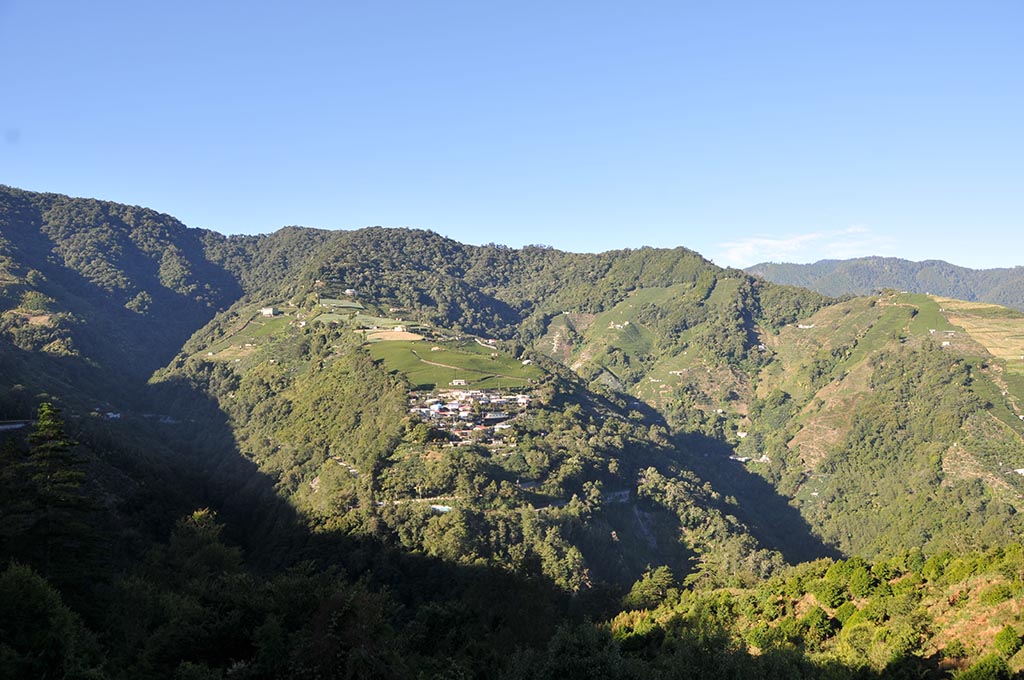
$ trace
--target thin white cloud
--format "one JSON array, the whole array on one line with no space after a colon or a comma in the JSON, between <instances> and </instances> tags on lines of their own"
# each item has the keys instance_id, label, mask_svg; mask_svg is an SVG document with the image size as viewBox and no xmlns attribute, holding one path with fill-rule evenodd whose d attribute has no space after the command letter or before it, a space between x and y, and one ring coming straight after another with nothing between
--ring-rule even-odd
<instances>
[{"instance_id":1,"label":"thin white cloud","mask_svg":"<svg viewBox=\"0 0 1024 680\"><path fill-rule=\"evenodd\" d=\"M757 236L738 239L718 244L718 252L713 261L723 266L745 267L762 262L812 262L824 259L842 259L882 254L893 246L892 238L876 234L867 226L855 225L842 230L818 231L776 238Z\"/></svg>"}]
</instances>

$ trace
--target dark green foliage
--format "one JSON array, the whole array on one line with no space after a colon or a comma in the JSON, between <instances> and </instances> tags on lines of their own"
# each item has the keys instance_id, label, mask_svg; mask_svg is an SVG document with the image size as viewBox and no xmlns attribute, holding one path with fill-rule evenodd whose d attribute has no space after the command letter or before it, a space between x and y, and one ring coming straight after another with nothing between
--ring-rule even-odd
<instances>
[{"instance_id":1,"label":"dark green foliage","mask_svg":"<svg viewBox=\"0 0 1024 680\"><path fill-rule=\"evenodd\" d=\"M967 648L961 640L952 640L942 651L944 658L957 659L967 657Z\"/></svg>"},{"instance_id":2,"label":"dark green foliage","mask_svg":"<svg viewBox=\"0 0 1024 680\"><path fill-rule=\"evenodd\" d=\"M626 665L613 638L608 632L590 625L561 628L550 641L544 661L539 667L520 677L543 678L553 680L563 679L586 680L593 678L627 678Z\"/></svg>"},{"instance_id":3,"label":"dark green foliage","mask_svg":"<svg viewBox=\"0 0 1024 680\"><path fill-rule=\"evenodd\" d=\"M60 355L81 353L112 371L130 371L146 375L170 359L192 332L210 320L215 312L233 303L243 292L234 278L208 259L204 242L209 233L188 229L174 218L141 208L48 194L36 194L0 186L0 220L6 240L0 244L0 257L7 257L10 282L4 282L10 292L20 291L18 304L0 302L0 334L13 336L19 346ZM51 319L30 325L12 311L20 308L34 314L49 312Z\"/></svg>"},{"instance_id":4,"label":"dark green foliage","mask_svg":"<svg viewBox=\"0 0 1024 680\"><path fill-rule=\"evenodd\" d=\"M99 545L95 527L101 516L95 500L85 488L87 463L85 450L67 438L59 411L51 403L43 403L38 409L36 423L28 438L28 450L23 453L12 447L0 476L0 487L4 503L4 521L1 533L4 552L29 563L47 578L65 587L81 581L81 570L94 567Z\"/></svg>"},{"instance_id":5,"label":"dark green foliage","mask_svg":"<svg viewBox=\"0 0 1024 680\"><path fill-rule=\"evenodd\" d=\"M98 646L77 615L64 604L60 595L47 581L26 566L13 564L0 573L0 678L8 679L61 677L99 680L106 676L98 670L100 660Z\"/></svg>"},{"instance_id":6,"label":"dark green foliage","mask_svg":"<svg viewBox=\"0 0 1024 680\"><path fill-rule=\"evenodd\" d=\"M818 646L833 634L835 627L835 621L830 617L819 607L815 607L808 612L800 621L801 625L805 631L803 637L810 646Z\"/></svg>"},{"instance_id":7,"label":"dark green foliage","mask_svg":"<svg viewBox=\"0 0 1024 680\"><path fill-rule=\"evenodd\" d=\"M877 583L874 577L866 567L860 566L851 573L848 582L848 588L851 595L856 598L863 598L868 596L873 590Z\"/></svg>"},{"instance_id":8,"label":"dark green foliage","mask_svg":"<svg viewBox=\"0 0 1024 680\"><path fill-rule=\"evenodd\" d=\"M624 607L631 609L647 609L655 607L663 601L669 593L677 585L670 569L664 565L653 570L649 567L641 579L636 582L623 600Z\"/></svg>"}]
</instances>

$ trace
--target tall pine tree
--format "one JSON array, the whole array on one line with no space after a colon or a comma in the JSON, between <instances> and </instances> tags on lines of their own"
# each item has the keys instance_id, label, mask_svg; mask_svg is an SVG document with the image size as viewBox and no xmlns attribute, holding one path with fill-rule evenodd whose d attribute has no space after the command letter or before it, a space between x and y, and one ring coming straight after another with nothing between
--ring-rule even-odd
<instances>
[{"instance_id":1,"label":"tall pine tree","mask_svg":"<svg viewBox=\"0 0 1024 680\"><path fill-rule=\"evenodd\" d=\"M86 460L81 448L67 436L59 411L53 404L43 403L39 408L35 427L29 436L27 454L20 456L8 450L3 484L3 559L30 563L43 576L59 586L77 585L83 576L82 571L93 566L95 533L91 525L95 518L96 505L85 491Z\"/></svg>"}]
</instances>

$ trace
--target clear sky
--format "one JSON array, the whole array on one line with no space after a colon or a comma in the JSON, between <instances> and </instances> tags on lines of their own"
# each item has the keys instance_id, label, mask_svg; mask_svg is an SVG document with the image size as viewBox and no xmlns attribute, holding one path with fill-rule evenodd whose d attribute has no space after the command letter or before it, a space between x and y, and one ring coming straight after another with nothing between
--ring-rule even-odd
<instances>
[{"instance_id":1,"label":"clear sky","mask_svg":"<svg viewBox=\"0 0 1024 680\"><path fill-rule=\"evenodd\" d=\"M872 0L603 2L409 0L350 2L0 0L0 184L143 205L174 215L187 224L228 233L265 233L289 224L348 229L371 225L423 227L467 243L544 244L575 251L682 244L723 265L746 266L762 260L805 261L872 254L941 259L972 267L1024 265L1024 1Z\"/></svg>"}]
</instances>

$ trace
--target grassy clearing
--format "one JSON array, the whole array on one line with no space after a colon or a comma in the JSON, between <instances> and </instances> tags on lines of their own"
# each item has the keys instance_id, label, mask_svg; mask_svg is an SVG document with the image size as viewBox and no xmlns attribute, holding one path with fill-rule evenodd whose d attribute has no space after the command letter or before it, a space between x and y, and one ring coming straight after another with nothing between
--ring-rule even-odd
<instances>
[{"instance_id":1,"label":"grassy clearing","mask_svg":"<svg viewBox=\"0 0 1024 680\"><path fill-rule=\"evenodd\" d=\"M809 475L797 491L794 498L802 504L815 503L824 503L825 499L822 495L828 488L829 475L821 473Z\"/></svg>"},{"instance_id":2,"label":"grassy clearing","mask_svg":"<svg viewBox=\"0 0 1024 680\"><path fill-rule=\"evenodd\" d=\"M270 336L279 335L287 329L293 318L284 315L271 318L254 320L246 329L245 334L252 340L264 339Z\"/></svg>"},{"instance_id":3,"label":"grassy clearing","mask_svg":"<svg viewBox=\"0 0 1024 680\"><path fill-rule=\"evenodd\" d=\"M358 302L350 300L345 300L333 298L321 298L320 301L321 306L332 308L336 308L360 310L364 309L364 306Z\"/></svg>"},{"instance_id":4,"label":"grassy clearing","mask_svg":"<svg viewBox=\"0 0 1024 680\"><path fill-rule=\"evenodd\" d=\"M687 350L673 356L662 357L651 369L644 380L635 386L635 395L653 405L663 405L674 398L674 391L682 384L696 379L702 383L708 379L708 369L700 359L698 351L691 352ZM683 334L683 342L687 342L692 331L688 331Z\"/></svg>"},{"instance_id":5,"label":"grassy clearing","mask_svg":"<svg viewBox=\"0 0 1024 680\"><path fill-rule=\"evenodd\" d=\"M390 341L374 343L368 347L374 359L383 361L388 370L402 373L418 389L430 389L447 386L454 380L465 380L468 386L479 389L508 388L523 388L542 375L541 370L531 365L524 366L517 360L496 350L482 347L473 341L461 341L457 343L432 344L424 341ZM441 348L432 351L432 346Z\"/></svg>"},{"instance_id":6,"label":"grassy clearing","mask_svg":"<svg viewBox=\"0 0 1024 680\"><path fill-rule=\"evenodd\" d=\"M730 278L718 278L714 288L709 296L706 304L711 307L723 307L727 305L734 299L740 283L740 279Z\"/></svg>"},{"instance_id":7,"label":"grassy clearing","mask_svg":"<svg viewBox=\"0 0 1024 680\"><path fill-rule=\"evenodd\" d=\"M1009 387L1009 391L1018 399L1024 399L1024 373L1020 372L1008 372L1003 375L1003 378Z\"/></svg>"},{"instance_id":8,"label":"grassy clearing","mask_svg":"<svg viewBox=\"0 0 1024 680\"><path fill-rule=\"evenodd\" d=\"M252 356L257 352L257 348L254 346L247 347L243 346L229 346L217 352L210 358L222 361L232 361L238 359L243 359Z\"/></svg>"},{"instance_id":9,"label":"grassy clearing","mask_svg":"<svg viewBox=\"0 0 1024 680\"><path fill-rule=\"evenodd\" d=\"M397 326L403 326L408 327L413 324L408 322L396 319L376 316L360 313L356 313L354 316L350 317L357 328L376 329L393 329Z\"/></svg>"},{"instance_id":10,"label":"grassy clearing","mask_svg":"<svg viewBox=\"0 0 1024 680\"><path fill-rule=\"evenodd\" d=\"M266 344L270 341L286 334L295 318L286 313L273 317L264 317L259 314L254 314L247 322L243 322L239 328L229 335L220 339L208 347L204 352L212 352L219 359L233 359L251 354L255 347Z\"/></svg>"},{"instance_id":11,"label":"grassy clearing","mask_svg":"<svg viewBox=\"0 0 1024 680\"><path fill-rule=\"evenodd\" d=\"M636 321L639 309L648 304L664 304L675 296L681 295L689 288L685 286L674 286L669 288L654 288L637 291L608 311L595 316L587 331L587 344L597 348L612 347L621 350L624 354L633 356L647 354L651 351L654 341L654 334Z\"/></svg>"},{"instance_id":12,"label":"grassy clearing","mask_svg":"<svg viewBox=\"0 0 1024 680\"><path fill-rule=\"evenodd\" d=\"M352 314L323 313L316 316L313 320L324 323L346 323L352 319Z\"/></svg>"},{"instance_id":13,"label":"grassy clearing","mask_svg":"<svg viewBox=\"0 0 1024 680\"><path fill-rule=\"evenodd\" d=\"M917 309L917 313L910 322L909 333L916 335L922 335L931 333L931 331L940 332L962 330L950 323L943 313L939 302L931 296L920 294L900 294L896 300L896 304L913 306Z\"/></svg>"}]
</instances>

